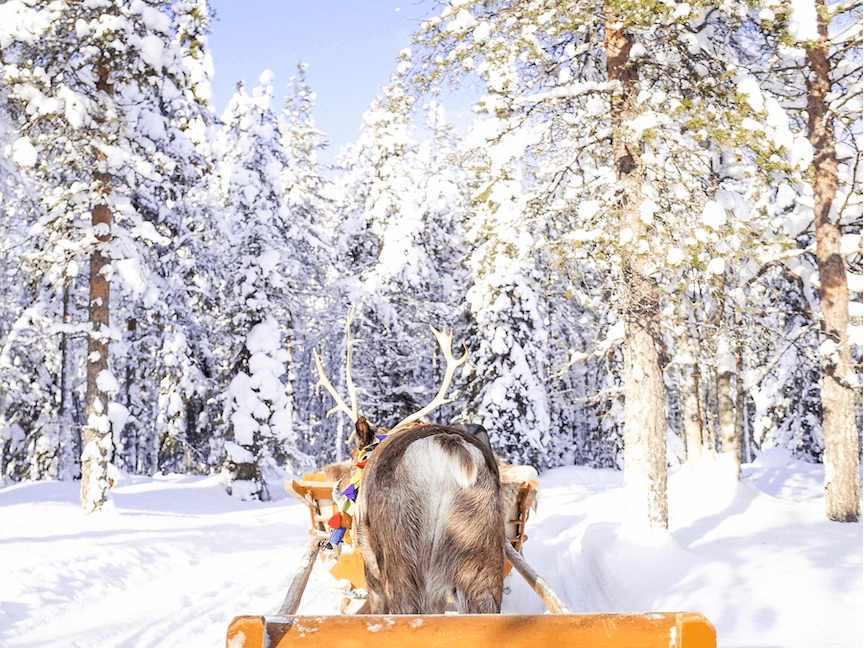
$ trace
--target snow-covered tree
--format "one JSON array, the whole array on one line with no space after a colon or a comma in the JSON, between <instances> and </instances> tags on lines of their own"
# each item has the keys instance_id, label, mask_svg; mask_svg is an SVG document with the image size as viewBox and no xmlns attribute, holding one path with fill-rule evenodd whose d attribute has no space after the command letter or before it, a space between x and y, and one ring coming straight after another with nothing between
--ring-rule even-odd
<instances>
[{"instance_id":1,"label":"snow-covered tree","mask_svg":"<svg viewBox=\"0 0 864 648\"><path fill-rule=\"evenodd\" d=\"M356 335L365 341L354 350L354 370L357 382L365 390L364 405L379 424L388 425L421 408L437 388L440 378L434 342L427 325L459 329L461 305L453 297L461 293L460 256L464 248L460 236L464 182L459 179L458 168L447 165L450 153L443 116L437 104L429 106L430 129L434 135L428 146L422 146L413 138L411 116L396 109L406 97L404 87L394 83L365 113L361 137L344 150L339 162L345 170L337 189L342 198L337 211L335 256L341 270L340 291L344 306L356 306L361 316L356 323ZM446 409L436 414L446 420L450 415Z\"/></svg>"},{"instance_id":2,"label":"snow-covered tree","mask_svg":"<svg viewBox=\"0 0 864 648\"><path fill-rule=\"evenodd\" d=\"M204 181L211 166L209 132L214 120L209 104L209 76L213 73L206 46L207 14L205 2L174 2L170 15L172 23L162 25L173 65L161 82L128 97L129 147L143 158L154 145L166 161L151 174L142 173L134 185L132 201L137 210L154 229L144 236L141 267L130 261L121 262L124 273L118 315L124 323L121 346L134 349L132 365L122 361L129 356L118 353L117 372L124 377L118 399L128 408L124 430L114 432L121 450L117 459L146 472L199 470L210 463L208 442L201 438L202 430L212 427L204 415L205 403L212 398L216 370L211 345L218 280L218 237L210 215L215 212L215 201L204 192ZM137 449L130 458L122 457L127 446Z\"/></svg>"},{"instance_id":3,"label":"snow-covered tree","mask_svg":"<svg viewBox=\"0 0 864 648\"><path fill-rule=\"evenodd\" d=\"M543 465L541 458L550 444L551 418L549 398L543 381L548 372L549 306L542 289L543 275L538 269L536 241L540 234L531 224L531 195L522 184L521 176L512 175L506 180L495 178L479 187L468 233L472 251L469 261L471 284L466 295L473 327L469 344L472 350L469 414L488 429L494 449L513 462Z\"/></svg>"},{"instance_id":4,"label":"snow-covered tree","mask_svg":"<svg viewBox=\"0 0 864 648\"><path fill-rule=\"evenodd\" d=\"M265 478L279 467L292 464L291 450L296 444L296 434L293 428L292 404L285 387L286 368L291 359L288 351L282 344L280 327L275 318L268 316L249 330L244 343L245 351L240 370L235 374L228 387L226 409L228 413L233 439L226 441L223 468L229 493L241 499L257 499L268 500L270 496Z\"/></svg>"},{"instance_id":5,"label":"snow-covered tree","mask_svg":"<svg viewBox=\"0 0 864 648\"><path fill-rule=\"evenodd\" d=\"M138 304L152 305L164 298L164 283L156 280L162 262L157 249L181 234L171 209L198 175L202 175L200 156L184 132L189 122L201 114L198 102L184 93L192 87L183 64L184 51L171 20L171 2L118 2L69 5L37 2L4 4L3 81L19 137L14 144L16 161L27 170L41 191L29 205L30 225L21 257L35 284L35 303L49 307L43 314L52 322L53 332L87 334L87 415L82 443L82 507L87 511L100 509L106 501L113 450L111 426L126 419L127 412L108 401L121 387L108 365L110 343L123 337L115 316ZM78 276L86 276L89 295L82 308L65 297L65 290L78 288ZM72 460L65 441L58 452L64 465ZM66 313L58 311L61 304L71 306ZM89 264L89 275L81 272Z\"/></svg>"},{"instance_id":6,"label":"snow-covered tree","mask_svg":"<svg viewBox=\"0 0 864 648\"><path fill-rule=\"evenodd\" d=\"M223 305L228 330L235 332L228 375L232 385L253 370L245 366L259 353L248 346L257 327L267 322L278 322L278 342L288 348L305 341L308 303L315 297L325 269L318 258L327 250L316 224L322 180L316 175L312 127L299 96L289 103L289 120L282 120L273 109L272 73L265 70L251 96L240 86L223 118L224 126L220 138L221 153L217 178L226 208L221 226L232 262L225 266L227 291ZM255 488L243 492L266 498L261 473L275 457L281 466L289 456L297 466L304 460L298 449L296 431L281 418L278 434L271 436L265 423L257 434L249 434L247 427L236 427L237 412L242 403L235 398L227 398L225 416L230 425L224 472L230 490L232 478L254 482ZM293 361L290 355L277 354L288 365L277 375L292 395ZM293 417L293 401L287 409ZM301 80L302 93L308 92ZM232 451L241 446L245 452Z\"/></svg>"},{"instance_id":7,"label":"snow-covered tree","mask_svg":"<svg viewBox=\"0 0 864 648\"><path fill-rule=\"evenodd\" d=\"M333 198L328 196L328 183L323 176L316 156L324 136L315 126L313 116L315 94L306 81L306 64L299 62L296 75L289 82L290 91L280 117L281 141L286 158L280 180L290 215L285 272L292 304L291 356L292 360L288 381L295 408L295 422L301 451L324 460L332 446L319 429L328 407L314 394L315 372L311 349L322 344L331 323L334 296L328 288L333 280L333 246L322 225L334 209Z\"/></svg>"},{"instance_id":8,"label":"snow-covered tree","mask_svg":"<svg viewBox=\"0 0 864 648\"><path fill-rule=\"evenodd\" d=\"M823 356L822 387L822 404L826 475L826 513L830 519L847 522L859 520L861 486L859 477L860 445L854 410L857 382L853 369L849 319L850 300L845 261L843 257L841 224L843 205L834 203L857 192L857 219L860 225L861 177L855 178L847 171L852 156L841 154L847 170L841 175L838 169L836 123L830 113L838 107L830 105L838 100L837 91L832 85L839 77L858 86L857 113L857 136L861 134L861 8L838 19L844 7L830 16L826 1L818 0L817 5L817 45L807 48L808 138L814 149L814 225L820 284L820 302L824 339L820 347ZM829 38L829 25L835 18L840 28ZM863 158L859 149L853 159L858 167ZM840 59L833 67L829 62L829 56ZM851 43L851 57L842 54Z\"/></svg>"},{"instance_id":9,"label":"snow-covered tree","mask_svg":"<svg viewBox=\"0 0 864 648\"><path fill-rule=\"evenodd\" d=\"M624 428L632 434L629 454L625 443L628 501L648 504L641 514L634 516L665 527L665 497L662 489L666 464L663 370L667 360L663 314L677 292L684 264L698 267L706 277L722 274L745 244L756 241L766 226L755 219L746 220L760 195L760 178L747 178L747 155L764 156L767 161L775 142L754 136L752 126L765 122L761 113L747 102L743 78L729 73L729 61L718 54L714 12L689 6L639 5L633 3L545 2L541 0L503 9L498 3L471 2L445 8L440 17L425 21L416 40L421 52L403 67L414 88L433 92L444 80L475 74L486 85L487 95L477 104L480 111L489 116L474 129L500 184L529 177L521 183L543 208L522 212L535 222L559 225L558 247L564 240L577 258L610 264L617 281L618 316L624 325ZM628 456L650 459L649 463L627 470Z\"/></svg>"},{"instance_id":10,"label":"snow-covered tree","mask_svg":"<svg viewBox=\"0 0 864 648\"><path fill-rule=\"evenodd\" d=\"M860 292L860 243L862 204L862 153L860 145L862 126L862 32L860 3L814 1L782 3L758 14L760 33L765 39L767 53L763 52L761 69L777 72L776 79L761 73L762 87L783 101L793 121L805 132L809 146L798 147L808 176L792 175L790 184L812 201L812 229L797 232L813 256L795 269L801 276L813 277L818 291L818 310L822 335L818 350L823 368L821 389L827 517L846 522L860 518L860 430L855 415L856 391L860 389L853 362L853 337L850 319L851 293ZM849 286L847 259L850 255L859 268L852 291Z\"/></svg>"}]
</instances>

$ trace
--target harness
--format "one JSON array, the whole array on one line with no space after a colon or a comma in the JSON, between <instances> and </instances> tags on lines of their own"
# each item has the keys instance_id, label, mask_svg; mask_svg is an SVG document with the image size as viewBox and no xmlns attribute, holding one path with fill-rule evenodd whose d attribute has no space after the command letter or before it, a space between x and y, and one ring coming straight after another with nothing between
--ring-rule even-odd
<instances>
[{"instance_id":1,"label":"harness","mask_svg":"<svg viewBox=\"0 0 864 648\"><path fill-rule=\"evenodd\" d=\"M337 560L344 543L351 544L350 530L353 518L356 512L356 501L362 477L363 470L374 451L387 435L375 435L376 441L364 448L359 455L355 464L358 469L350 478L348 487L334 495L334 501L337 511L328 521L328 525L332 530L325 546L326 550L333 551Z\"/></svg>"}]
</instances>

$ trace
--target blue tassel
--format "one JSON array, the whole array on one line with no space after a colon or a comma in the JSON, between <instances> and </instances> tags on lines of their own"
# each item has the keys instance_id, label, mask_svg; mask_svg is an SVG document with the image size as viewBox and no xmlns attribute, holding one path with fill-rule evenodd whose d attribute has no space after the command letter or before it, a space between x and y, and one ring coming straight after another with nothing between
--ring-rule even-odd
<instances>
[{"instance_id":1,"label":"blue tassel","mask_svg":"<svg viewBox=\"0 0 864 648\"><path fill-rule=\"evenodd\" d=\"M346 528L342 527L333 530L329 539L328 544L334 547L342 542L344 536L347 530Z\"/></svg>"}]
</instances>

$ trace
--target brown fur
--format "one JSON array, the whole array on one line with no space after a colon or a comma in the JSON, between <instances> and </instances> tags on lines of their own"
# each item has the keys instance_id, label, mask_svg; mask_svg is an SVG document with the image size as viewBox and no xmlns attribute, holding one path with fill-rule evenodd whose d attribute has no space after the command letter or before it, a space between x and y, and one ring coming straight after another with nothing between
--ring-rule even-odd
<instances>
[{"instance_id":1,"label":"brown fur","mask_svg":"<svg viewBox=\"0 0 864 648\"><path fill-rule=\"evenodd\" d=\"M328 464L321 469L328 481L337 481L343 478L351 469L354 465L354 459L350 460L346 460L338 463Z\"/></svg>"},{"instance_id":2,"label":"brown fur","mask_svg":"<svg viewBox=\"0 0 864 648\"><path fill-rule=\"evenodd\" d=\"M501 509L499 472L492 452L470 434L450 427L424 425L397 432L380 444L364 469L358 501L358 545L363 555L371 613L440 613L454 608L461 613L499 613L503 591L503 555L504 527Z\"/></svg>"}]
</instances>

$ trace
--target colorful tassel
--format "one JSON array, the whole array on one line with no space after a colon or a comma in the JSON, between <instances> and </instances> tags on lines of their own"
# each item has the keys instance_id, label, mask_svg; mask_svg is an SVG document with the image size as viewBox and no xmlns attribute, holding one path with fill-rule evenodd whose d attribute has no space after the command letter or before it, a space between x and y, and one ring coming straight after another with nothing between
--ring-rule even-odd
<instances>
[{"instance_id":1,"label":"colorful tassel","mask_svg":"<svg viewBox=\"0 0 864 648\"><path fill-rule=\"evenodd\" d=\"M341 543L346 533L347 529L343 527L338 528L334 529L329 538L328 543L331 547L335 547Z\"/></svg>"}]
</instances>

